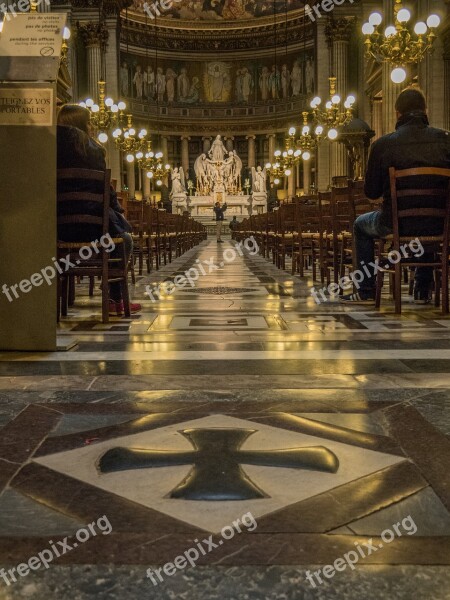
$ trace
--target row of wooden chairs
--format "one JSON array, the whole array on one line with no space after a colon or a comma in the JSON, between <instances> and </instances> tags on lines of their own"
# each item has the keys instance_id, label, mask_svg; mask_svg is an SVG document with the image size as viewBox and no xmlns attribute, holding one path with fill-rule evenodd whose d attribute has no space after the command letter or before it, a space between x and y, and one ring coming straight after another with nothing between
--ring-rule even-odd
<instances>
[{"instance_id":1,"label":"row of wooden chairs","mask_svg":"<svg viewBox=\"0 0 450 600\"><path fill-rule=\"evenodd\" d=\"M348 180L346 186L333 187L330 191L320 192L315 196L305 196L281 205L275 212L252 216L241 222L233 235L239 241L253 235L256 239L262 255L281 269L286 269L286 259L291 258L291 273L303 277L307 269L311 270L313 280L329 285L332 279L335 284L357 267L354 244L353 225L358 216L379 209L381 201L369 200L364 193L364 182ZM422 244L435 258L425 266L432 266L435 274L435 306L439 305L441 287L443 299L442 306L443 312L448 313L448 255L442 248L448 249L448 214L450 203L450 183L448 190L430 184L429 189L404 189L407 184L398 185L399 181L407 182L409 177L422 177L428 182L448 177L450 182L450 170L430 168L421 168L402 171L390 170L393 219L393 234L377 241L377 258L380 264L387 264L388 252L398 252L411 237L401 235L401 220L414 218L418 221L426 217L440 219L443 224L443 234L438 236L416 236ZM405 256L395 265L377 273L376 286L376 307L380 306L384 274L388 272L397 314L401 312L401 287L402 279L409 284L409 292L412 293L413 271L416 267L425 265L410 254ZM424 208L404 209L401 199L419 196L423 199ZM441 208L430 208L429 198L435 201L438 196L441 200Z\"/></svg>"},{"instance_id":2,"label":"row of wooden chairs","mask_svg":"<svg viewBox=\"0 0 450 600\"><path fill-rule=\"evenodd\" d=\"M102 323L109 323L109 285L114 282L120 283L125 316L130 317L128 282L129 272L135 284L135 260L139 265L141 275L145 258L148 274L153 266L157 269L201 242L207 235L205 227L187 216L171 215L139 202L128 202L126 195L118 195L133 229L133 256L126 258L124 239L119 236L112 239L108 236L111 187L111 171L97 171L82 169L58 170L58 229L62 236L57 245L58 261L58 305L57 319L68 314L68 307L75 301L75 282L86 276L89 281L89 296L94 295L95 281L99 277L102 294ZM70 231L102 231L96 243L91 241L70 241ZM82 191L86 189L97 189L95 193ZM112 247L110 240L116 249L111 253ZM97 207L93 215L92 206ZM90 204L89 213L86 203Z\"/></svg>"}]
</instances>

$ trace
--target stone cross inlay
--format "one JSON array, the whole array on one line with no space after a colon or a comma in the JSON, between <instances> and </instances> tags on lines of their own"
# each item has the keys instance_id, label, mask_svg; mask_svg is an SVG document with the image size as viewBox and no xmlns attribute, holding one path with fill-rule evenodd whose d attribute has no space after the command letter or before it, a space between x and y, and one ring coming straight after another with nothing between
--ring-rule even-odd
<instances>
[{"instance_id":1,"label":"stone cross inlay","mask_svg":"<svg viewBox=\"0 0 450 600\"><path fill-rule=\"evenodd\" d=\"M192 445L194 450L184 451L131 449L119 447L110 449L100 458L99 469L103 474L134 469L192 465L192 468L184 480L170 492L169 497L188 500L220 501L258 499L268 497L245 473L240 465L251 465L284 468L302 469L336 473L339 467L339 460L333 452L322 446L306 447L272 450L241 450L242 445L256 430L248 429L213 428L209 429L187 429L179 431Z\"/></svg>"}]
</instances>

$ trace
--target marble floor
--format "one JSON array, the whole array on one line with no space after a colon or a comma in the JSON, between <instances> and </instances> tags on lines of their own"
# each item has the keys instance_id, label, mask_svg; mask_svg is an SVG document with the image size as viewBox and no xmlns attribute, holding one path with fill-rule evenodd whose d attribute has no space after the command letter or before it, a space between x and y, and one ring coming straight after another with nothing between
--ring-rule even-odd
<instances>
[{"instance_id":1,"label":"marble floor","mask_svg":"<svg viewBox=\"0 0 450 600\"><path fill-rule=\"evenodd\" d=\"M59 331L59 351L46 354L0 353L0 566L0 600L172 599L218 600L407 599L450 600L450 321L432 307L418 307L405 295L402 316L393 315L393 304L385 296L382 309L341 306L334 298L317 306L310 294L312 279L293 277L251 251L236 251L230 240L219 246L210 239L155 273L138 278L132 297L143 304L143 313L101 324L100 296L90 299L83 286ZM187 272L192 281L182 286L180 276Z\"/></svg>"}]
</instances>

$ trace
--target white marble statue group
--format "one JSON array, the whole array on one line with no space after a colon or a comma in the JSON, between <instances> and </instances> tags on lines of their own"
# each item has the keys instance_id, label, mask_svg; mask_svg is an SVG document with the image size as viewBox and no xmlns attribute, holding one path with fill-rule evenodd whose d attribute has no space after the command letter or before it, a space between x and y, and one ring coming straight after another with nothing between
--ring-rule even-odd
<instances>
[{"instance_id":1,"label":"white marble statue group","mask_svg":"<svg viewBox=\"0 0 450 600\"><path fill-rule=\"evenodd\" d=\"M213 142L208 154L204 153L197 158L194 165L197 181L197 193L200 195L208 195L214 192L224 192L231 195L236 195L241 193L241 177L243 162L234 150L227 151L223 143L220 135L218 135Z\"/></svg>"}]
</instances>

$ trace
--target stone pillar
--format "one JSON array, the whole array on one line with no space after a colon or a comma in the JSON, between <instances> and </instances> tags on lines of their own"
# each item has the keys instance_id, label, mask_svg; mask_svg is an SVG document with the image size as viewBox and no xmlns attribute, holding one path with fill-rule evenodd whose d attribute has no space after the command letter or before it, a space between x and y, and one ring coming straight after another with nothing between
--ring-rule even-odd
<instances>
[{"instance_id":1,"label":"stone pillar","mask_svg":"<svg viewBox=\"0 0 450 600\"><path fill-rule=\"evenodd\" d=\"M163 157L164 164L170 164L168 146L168 140L167 136L162 135L164 136L161 136L161 152L162 152L164 156ZM168 186L168 175L165 175L162 179L164 185Z\"/></svg>"},{"instance_id":2,"label":"stone pillar","mask_svg":"<svg viewBox=\"0 0 450 600\"><path fill-rule=\"evenodd\" d=\"M189 144L190 136L181 136L181 162L184 172L186 180L189 178Z\"/></svg>"},{"instance_id":3,"label":"stone pillar","mask_svg":"<svg viewBox=\"0 0 450 600\"><path fill-rule=\"evenodd\" d=\"M202 137L203 147L203 153L205 153L207 155L211 147L211 137Z\"/></svg>"},{"instance_id":4,"label":"stone pillar","mask_svg":"<svg viewBox=\"0 0 450 600\"><path fill-rule=\"evenodd\" d=\"M332 71L336 79L336 93L341 96L341 106L344 110L343 104L348 94L348 75L349 71L348 66L349 63L348 56L349 43L354 24L353 18L341 18L331 20L326 29L327 39L333 59ZM343 144L337 143L331 144L331 176L348 176L348 161L346 149Z\"/></svg>"},{"instance_id":5,"label":"stone pillar","mask_svg":"<svg viewBox=\"0 0 450 600\"><path fill-rule=\"evenodd\" d=\"M325 32L326 24L326 20L322 18L317 20L317 41L316 45L317 51L317 78L316 91L317 95L321 97L323 103L327 101L329 94L329 53L327 45L327 38ZM316 185L318 190L322 191L327 189L331 182L330 169L330 141L324 140L320 145L318 149L317 162Z\"/></svg>"},{"instance_id":6,"label":"stone pillar","mask_svg":"<svg viewBox=\"0 0 450 600\"><path fill-rule=\"evenodd\" d=\"M267 162L273 163L274 159L274 153L276 149L276 133L272 133L267 135L268 141L269 139L268 148L268 157Z\"/></svg>"},{"instance_id":7,"label":"stone pillar","mask_svg":"<svg viewBox=\"0 0 450 600\"><path fill-rule=\"evenodd\" d=\"M233 145L234 137L232 136L229 136L225 137L225 146L227 150L228 151L232 151L234 147Z\"/></svg>"},{"instance_id":8,"label":"stone pillar","mask_svg":"<svg viewBox=\"0 0 450 600\"><path fill-rule=\"evenodd\" d=\"M311 179L311 159L306 161L303 161L303 191L305 195L309 195L310 191Z\"/></svg>"},{"instance_id":9,"label":"stone pillar","mask_svg":"<svg viewBox=\"0 0 450 600\"><path fill-rule=\"evenodd\" d=\"M249 168L256 167L256 151L255 142L256 136L252 134L245 137L248 141L248 166Z\"/></svg>"},{"instance_id":10,"label":"stone pillar","mask_svg":"<svg viewBox=\"0 0 450 600\"><path fill-rule=\"evenodd\" d=\"M143 201L149 201L151 192L150 187L150 180L147 176L147 171L143 169L141 170L142 188Z\"/></svg>"},{"instance_id":11,"label":"stone pillar","mask_svg":"<svg viewBox=\"0 0 450 600\"><path fill-rule=\"evenodd\" d=\"M291 174L288 176L287 180L288 184L288 199L291 200L296 194L296 170L294 165L291 169Z\"/></svg>"},{"instance_id":12,"label":"stone pillar","mask_svg":"<svg viewBox=\"0 0 450 600\"><path fill-rule=\"evenodd\" d=\"M374 97L372 104L372 128L375 132L375 136L373 140L374 141L382 136L383 128L383 104L382 97Z\"/></svg>"},{"instance_id":13,"label":"stone pillar","mask_svg":"<svg viewBox=\"0 0 450 600\"><path fill-rule=\"evenodd\" d=\"M135 168L134 163L131 163L127 162L127 178L129 197L132 200L135 196L136 191Z\"/></svg>"},{"instance_id":14,"label":"stone pillar","mask_svg":"<svg viewBox=\"0 0 450 600\"><path fill-rule=\"evenodd\" d=\"M109 36L108 29L105 24L94 22L87 22L78 24L78 32L86 48L87 56L88 92L89 96L96 100L98 95L98 82L102 77L102 53L104 50Z\"/></svg>"},{"instance_id":15,"label":"stone pillar","mask_svg":"<svg viewBox=\"0 0 450 600\"><path fill-rule=\"evenodd\" d=\"M443 36L444 54L443 52L444 68L444 127L446 130L450 130L450 2L446 2L448 6L447 10L448 14L447 19L447 28Z\"/></svg>"},{"instance_id":16,"label":"stone pillar","mask_svg":"<svg viewBox=\"0 0 450 600\"><path fill-rule=\"evenodd\" d=\"M394 131L396 123L395 102L398 95L405 86L405 83L401 84L394 84L391 79L391 73L393 68L392 64L386 63L382 63L382 82L383 104L383 135ZM391 24L394 22L394 17L393 4L392 0L383 0L383 6L384 22Z\"/></svg>"}]
</instances>

